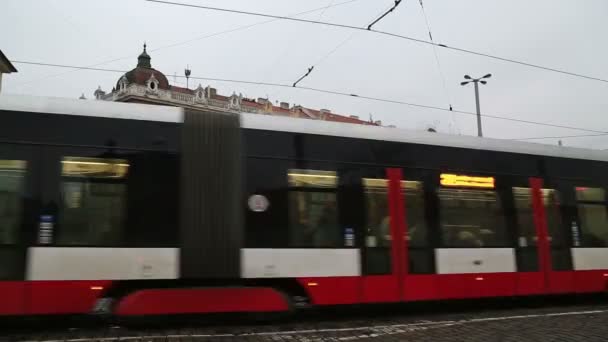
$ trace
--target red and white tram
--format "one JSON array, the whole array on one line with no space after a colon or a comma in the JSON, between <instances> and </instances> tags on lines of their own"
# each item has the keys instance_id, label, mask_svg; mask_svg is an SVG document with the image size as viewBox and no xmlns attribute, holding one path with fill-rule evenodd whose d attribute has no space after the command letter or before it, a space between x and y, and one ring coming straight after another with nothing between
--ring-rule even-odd
<instances>
[{"instance_id":1,"label":"red and white tram","mask_svg":"<svg viewBox=\"0 0 608 342\"><path fill-rule=\"evenodd\" d=\"M474 137L466 137L273 116L200 112L162 106L0 95L0 315L86 314L99 311L119 316L220 312L281 312L302 306L417 301L601 292L608 288L608 220L607 216L608 154L598 151Z\"/></svg>"}]
</instances>

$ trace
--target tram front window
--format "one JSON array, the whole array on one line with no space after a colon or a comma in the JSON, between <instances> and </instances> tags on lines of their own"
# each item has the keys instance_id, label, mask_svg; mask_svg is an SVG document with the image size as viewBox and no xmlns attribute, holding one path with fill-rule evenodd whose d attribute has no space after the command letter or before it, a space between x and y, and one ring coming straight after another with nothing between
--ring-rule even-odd
<instances>
[{"instance_id":1,"label":"tram front window","mask_svg":"<svg viewBox=\"0 0 608 342\"><path fill-rule=\"evenodd\" d=\"M443 247L460 247L464 248L487 247L497 247L507 245L508 241L503 211L500 201L495 191L485 190L453 189L439 189L440 207L440 221L442 233Z\"/></svg>"}]
</instances>

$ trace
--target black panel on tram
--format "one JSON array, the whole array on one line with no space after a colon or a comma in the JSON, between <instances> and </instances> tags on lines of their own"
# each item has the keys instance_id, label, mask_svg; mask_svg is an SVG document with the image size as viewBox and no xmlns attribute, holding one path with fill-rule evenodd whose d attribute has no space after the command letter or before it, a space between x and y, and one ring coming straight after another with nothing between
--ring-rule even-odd
<instances>
[{"instance_id":1,"label":"black panel on tram","mask_svg":"<svg viewBox=\"0 0 608 342\"><path fill-rule=\"evenodd\" d=\"M81 146L105 146L109 140L114 141L118 148L147 149L170 151L177 151L179 147L179 123L148 121L72 115L48 114L20 112L0 111L2 118L2 123L0 131L0 141L6 141L41 144Z\"/></svg>"}]
</instances>

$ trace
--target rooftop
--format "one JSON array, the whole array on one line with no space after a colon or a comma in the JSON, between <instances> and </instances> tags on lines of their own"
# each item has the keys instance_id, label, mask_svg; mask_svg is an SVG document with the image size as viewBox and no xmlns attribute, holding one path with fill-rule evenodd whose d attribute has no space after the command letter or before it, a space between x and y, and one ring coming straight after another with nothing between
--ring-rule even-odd
<instances>
[{"instance_id":1,"label":"rooftop","mask_svg":"<svg viewBox=\"0 0 608 342\"><path fill-rule=\"evenodd\" d=\"M9 59L5 56L3 52L0 49L0 73L10 73L17 72L17 70L12 64Z\"/></svg>"},{"instance_id":2,"label":"rooftop","mask_svg":"<svg viewBox=\"0 0 608 342\"><path fill-rule=\"evenodd\" d=\"M368 125L382 125L379 121L374 122L359 119L357 116L336 114L324 109L319 110L307 108L299 105L290 106L287 102L274 103L267 98L249 99L235 93L229 96L218 94L216 89L209 86L205 87L199 86L195 89L191 89L169 84L167 77L161 72L153 68L151 64L151 57L147 52L147 45L144 44L142 53L138 56L137 66L119 78L112 92L107 94L99 87L95 92L95 99L123 102L140 102L158 104L165 104L225 111L240 111L250 113L270 115L298 117L317 120Z\"/></svg>"}]
</instances>

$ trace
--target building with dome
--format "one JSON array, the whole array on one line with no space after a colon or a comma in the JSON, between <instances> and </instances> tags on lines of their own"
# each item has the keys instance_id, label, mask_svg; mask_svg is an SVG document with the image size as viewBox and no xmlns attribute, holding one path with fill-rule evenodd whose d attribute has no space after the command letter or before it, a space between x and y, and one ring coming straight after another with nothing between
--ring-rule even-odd
<instances>
[{"instance_id":1,"label":"building with dome","mask_svg":"<svg viewBox=\"0 0 608 342\"><path fill-rule=\"evenodd\" d=\"M297 105L291 106L286 102L281 102L276 106L268 99L261 98L255 99L244 98L241 94L234 93L229 96L218 94L216 89L209 86L204 87L200 84L194 89L185 88L171 85L165 75L152 67L151 58L146 49L146 44L144 44L143 51L138 57L137 66L120 77L110 93L106 93L100 86L94 93L94 97L98 100L152 104L177 106L202 110L252 113L296 117L329 121L370 125L381 125L380 121L373 122L360 119L356 116L351 116L336 114L326 109L316 110Z\"/></svg>"}]
</instances>

